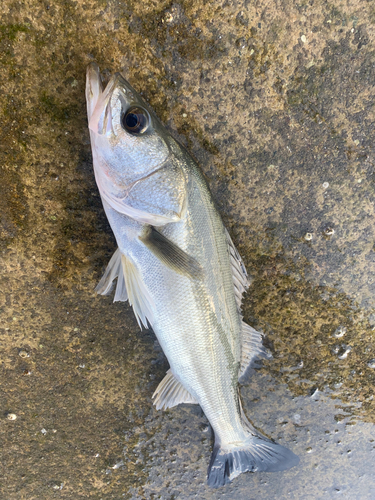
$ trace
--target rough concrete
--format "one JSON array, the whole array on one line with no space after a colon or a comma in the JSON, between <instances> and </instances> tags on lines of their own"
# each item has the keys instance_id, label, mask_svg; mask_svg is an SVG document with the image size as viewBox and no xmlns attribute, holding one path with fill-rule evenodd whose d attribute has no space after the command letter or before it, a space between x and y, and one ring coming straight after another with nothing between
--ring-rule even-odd
<instances>
[{"instance_id":1,"label":"rough concrete","mask_svg":"<svg viewBox=\"0 0 375 500\"><path fill-rule=\"evenodd\" d=\"M3 0L0 9L0 61L2 126L0 130L0 249L1 253L0 324L1 385L0 412L1 457L0 498L34 500L57 498L81 499L276 499L375 498L374 412L375 348L375 226L374 222L375 142L375 9L372 1L215 1L79 1ZM244 474L222 490L208 490L204 480L212 446L211 432L199 406L185 405L160 413L152 407L151 394L169 367L151 331L140 332L129 307L95 295L93 290L115 246L94 181L85 112L84 85L86 64L94 59L108 72L122 69L130 83L143 94L169 129L195 156L206 175L225 222L254 280L244 302L245 320L264 331L275 359L252 371L242 388L243 404L254 425L301 456L300 467L279 474Z\"/></svg>"}]
</instances>

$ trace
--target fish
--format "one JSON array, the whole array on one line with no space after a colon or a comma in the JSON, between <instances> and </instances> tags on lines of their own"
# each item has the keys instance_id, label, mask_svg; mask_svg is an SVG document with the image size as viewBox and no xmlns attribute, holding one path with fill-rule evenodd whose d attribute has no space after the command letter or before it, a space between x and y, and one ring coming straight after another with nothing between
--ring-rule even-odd
<instances>
[{"instance_id":1,"label":"fish","mask_svg":"<svg viewBox=\"0 0 375 500\"><path fill-rule=\"evenodd\" d=\"M249 471L282 471L297 465L299 459L293 452L263 435L251 425L242 407L238 383L256 359L270 358L270 352L263 346L262 334L243 322L241 310L242 295L249 286L249 279L244 263L223 223L202 172L190 154L165 128L152 109L119 72L113 74L105 86L98 65L93 62L87 67L86 92L88 121L95 177L106 215L116 239L117 247L96 289L99 294L109 295L115 285L114 301L129 301L140 327L153 330L171 366L153 394L155 409L168 409L182 403L199 404L213 429L214 445L207 473L207 484L215 489L227 484L240 474Z\"/></svg>"}]
</instances>

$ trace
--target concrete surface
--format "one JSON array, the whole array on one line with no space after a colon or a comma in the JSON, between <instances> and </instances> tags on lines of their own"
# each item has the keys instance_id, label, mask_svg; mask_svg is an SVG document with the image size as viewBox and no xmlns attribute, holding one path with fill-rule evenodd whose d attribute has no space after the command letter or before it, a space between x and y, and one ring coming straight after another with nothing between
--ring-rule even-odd
<instances>
[{"instance_id":1,"label":"concrete surface","mask_svg":"<svg viewBox=\"0 0 375 500\"><path fill-rule=\"evenodd\" d=\"M375 350L375 226L374 222L375 142L374 86L375 82L375 10L373 2L363 0L333 1L143 1L3 0L0 9L0 106L2 118L0 133L0 238L1 266L0 303L0 423L1 449L0 498L8 500L83 499L322 499L339 498L369 500L375 498L374 410ZM122 69L128 80L147 99L168 128L194 154L207 177L222 216L254 279L244 302L245 320L264 331L275 359L252 371L242 388L243 405L254 425L301 456L300 467L281 473L244 474L222 490L209 490L204 482L212 446L211 432L199 406L185 405L160 413L152 407L151 394L169 367L151 331L140 332L129 306L96 296L93 291L115 246L94 181L85 111L84 88L86 64L94 59L108 72Z\"/></svg>"}]
</instances>

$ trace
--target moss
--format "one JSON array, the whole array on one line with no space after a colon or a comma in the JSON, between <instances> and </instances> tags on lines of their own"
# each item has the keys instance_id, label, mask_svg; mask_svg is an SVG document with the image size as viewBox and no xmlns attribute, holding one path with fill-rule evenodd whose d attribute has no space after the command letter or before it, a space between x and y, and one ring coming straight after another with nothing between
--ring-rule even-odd
<instances>
[{"instance_id":1,"label":"moss","mask_svg":"<svg viewBox=\"0 0 375 500\"><path fill-rule=\"evenodd\" d=\"M25 229L28 218L28 212L29 212L24 193L24 186L19 175L14 171L6 169L3 164L0 168L0 249L5 249L18 234L19 230Z\"/></svg>"},{"instance_id":2,"label":"moss","mask_svg":"<svg viewBox=\"0 0 375 500\"><path fill-rule=\"evenodd\" d=\"M181 123L178 127L178 132L185 137L188 143L189 148L192 148L193 144L189 133L193 133L194 139L198 141L202 148L203 148L211 154L215 155L219 154L219 151L215 144L208 139L206 135L197 123L197 122L190 117L188 121Z\"/></svg>"},{"instance_id":3,"label":"moss","mask_svg":"<svg viewBox=\"0 0 375 500\"><path fill-rule=\"evenodd\" d=\"M70 119L78 114L80 109L76 102L69 105L65 105L58 101L53 95L49 94L45 91L42 91L39 97L42 109L45 112L55 121L64 122Z\"/></svg>"},{"instance_id":4,"label":"moss","mask_svg":"<svg viewBox=\"0 0 375 500\"><path fill-rule=\"evenodd\" d=\"M203 59L207 60L216 58L219 54L225 52L224 46L221 40L211 37L207 38L202 35L201 30L195 27L189 13L190 8L189 4L185 4L182 11L175 12L173 2L167 2L160 8L149 15L145 15L141 18L135 18L129 25L129 30L136 32L149 39L152 45L156 45L166 56L169 51L189 61L199 59ZM168 47L168 51L165 51L165 47Z\"/></svg>"},{"instance_id":5,"label":"moss","mask_svg":"<svg viewBox=\"0 0 375 500\"><path fill-rule=\"evenodd\" d=\"M16 40L18 33L26 33L30 31L30 26L25 24L8 24L6 25L0 25L0 42L5 39L12 41Z\"/></svg>"}]
</instances>

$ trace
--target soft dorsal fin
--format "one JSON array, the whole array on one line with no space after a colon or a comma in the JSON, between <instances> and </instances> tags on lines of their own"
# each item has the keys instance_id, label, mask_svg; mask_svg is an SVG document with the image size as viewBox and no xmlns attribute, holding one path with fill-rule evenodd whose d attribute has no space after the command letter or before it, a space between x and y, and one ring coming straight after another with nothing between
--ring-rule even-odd
<instances>
[{"instance_id":1,"label":"soft dorsal fin","mask_svg":"<svg viewBox=\"0 0 375 500\"><path fill-rule=\"evenodd\" d=\"M242 321L241 326L241 355L239 375L239 379L244 376L247 370L256 359L272 359L272 354L262 345L262 334ZM250 284L250 281L243 261L239 253L235 247L227 230L225 229L232 270L234 289L237 306L239 312L241 315L241 306L243 294Z\"/></svg>"},{"instance_id":2,"label":"soft dorsal fin","mask_svg":"<svg viewBox=\"0 0 375 500\"><path fill-rule=\"evenodd\" d=\"M174 376L169 368L166 375L160 383L154 393L152 397L157 410L170 408L182 403L199 404L196 400L183 386Z\"/></svg>"},{"instance_id":3,"label":"soft dorsal fin","mask_svg":"<svg viewBox=\"0 0 375 500\"><path fill-rule=\"evenodd\" d=\"M239 373L239 379L244 376L248 369L256 359L272 359L272 355L268 349L264 347L262 342L263 338L262 334L244 322L242 322L242 334L241 357L241 363Z\"/></svg>"},{"instance_id":4,"label":"soft dorsal fin","mask_svg":"<svg viewBox=\"0 0 375 500\"><path fill-rule=\"evenodd\" d=\"M249 286L250 282L245 266L241 257L238 251L234 245L227 229L225 231L232 270L232 274L235 294L236 301L239 312L241 312L242 295L246 290Z\"/></svg>"},{"instance_id":5,"label":"soft dorsal fin","mask_svg":"<svg viewBox=\"0 0 375 500\"><path fill-rule=\"evenodd\" d=\"M132 305L135 316L140 327L142 330L142 325L146 328L153 323L153 300L146 287L138 270L134 264L117 249L110 261L102 278L96 288L98 294L107 295L111 292L114 279L117 277L117 283L114 301L124 301L129 300L130 305Z\"/></svg>"}]
</instances>

